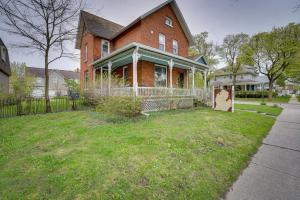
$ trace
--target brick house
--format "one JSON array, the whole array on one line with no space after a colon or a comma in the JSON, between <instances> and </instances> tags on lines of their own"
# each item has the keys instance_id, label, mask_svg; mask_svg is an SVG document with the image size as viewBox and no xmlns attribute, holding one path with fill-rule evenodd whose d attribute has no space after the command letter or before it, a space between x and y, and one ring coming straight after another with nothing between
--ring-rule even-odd
<instances>
[{"instance_id":1,"label":"brick house","mask_svg":"<svg viewBox=\"0 0 300 200\"><path fill-rule=\"evenodd\" d=\"M8 51L5 45L1 39L0 37L0 94L5 94L9 93L9 78L11 74L10 64L9 59Z\"/></svg>"},{"instance_id":2,"label":"brick house","mask_svg":"<svg viewBox=\"0 0 300 200\"><path fill-rule=\"evenodd\" d=\"M137 95L141 95L146 92L154 93L156 89L160 89L187 94L191 91L195 90L193 82L189 87L189 72L193 75L190 77L194 80L195 71L199 70L204 74L208 68L205 63L192 60L188 58L188 48L193 42L191 33L175 0L168 0L141 16L125 27L84 11L81 11L78 28L76 43L76 48L80 50L80 82L82 90L86 88L89 82L93 82L94 85L99 82L101 90L103 89L102 81L104 74L108 76L108 91L112 92L110 81L111 74L115 75L123 79L124 84L123 87Z\"/></svg>"}]
</instances>

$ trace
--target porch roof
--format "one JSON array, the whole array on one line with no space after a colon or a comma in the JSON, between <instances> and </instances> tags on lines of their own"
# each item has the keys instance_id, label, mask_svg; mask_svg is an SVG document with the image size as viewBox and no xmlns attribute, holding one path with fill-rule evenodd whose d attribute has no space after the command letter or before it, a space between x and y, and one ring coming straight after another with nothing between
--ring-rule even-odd
<instances>
[{"instance_id":1,"label":"porch roof","mask_svg":"<svg viewBox=\"0 0 300 200\"><path fill-rule=\"evenodd\" d=\"M208 66L202 63L197 62L181 56L176 55L151 47L144 45L139 43L133 42L115 51L106 57L99 59L90 64L96 68L106 66L108 65L108 62L112 62L112 69L116 68L120 66L128 64L132 62L132 55L134 50L138 49L138 53L140 56L139 60L143 60L153 62L157 64L168 65L168 62L172 59L175 67L187 69L194 67L202 71L207 70Z\"/></svg>"}]
</instances>

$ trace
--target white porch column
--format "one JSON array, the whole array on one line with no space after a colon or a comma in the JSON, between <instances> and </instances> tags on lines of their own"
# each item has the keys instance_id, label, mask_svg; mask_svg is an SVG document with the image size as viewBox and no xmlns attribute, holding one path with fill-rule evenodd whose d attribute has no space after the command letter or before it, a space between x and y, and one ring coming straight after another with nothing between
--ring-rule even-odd
<instances>
[{"instance_id":1,"label":"white porch column","mask_svg":"<svg viewBox=\"0 0 300 200\"><path fill-rule=\"evenodd\" d=\"M206 91L207 85L207 70L205 70L203 76L204 74L204 91Z\"/></svg>"},{"instance_id":2,"label":"white porch column","mask_svg":"<svg viewBox=\"0 0 300 200\"><path fill-rule=\"evenodd\" d=\"M172 73L173 68L174 64L173 60L172 58L169 62L168 60L170 75L169 74L170 78L169 76L169 81L170 83L169 84L170 88L173 88Z\"/></svg>"},{"instance_id":3,"label":"white porch column","mask_svg":"<svg viewBox=\"0 0 300 200\"><path fill-rule=\"evenodd\" d=\"M194 96L195 92L195 67L193 67L195 66L191 67L192 73L192 93Z\"/></svg>"},{"instance_id":4,"label":"white porch column","mask_svg":"<svg viewBox=\"0 0 300 200\"><path fill-rule=\"evenodd\" d=\"M138 96L138 88L137 73L137 65L140 55L138 53L138 48L136 48L133 53L132 58L133 62L132 60L133 70L133 89L136 96Z\"/></svg>"},{"instance_id":5,"label":"white porch column","mask_svg":"<svg viewBox=\"0 0 300 200\"><path fill-rule=\"evenodd\" d=\"M96 81L96 68L93 68L93 88L95 91Z\"/></svg>"},{"instance_id":6,"label":"white porch column","mask_svg":"<svg viewBox=\"0 0 300 200\"><path fill-rule=\"evenodd\" d=\"M110 60L108 63L108 93L110 96L111 92L111 73L112 63Z\"/></svg>"},{"instance_id":7,"label":"white porch column","mask_svg":"<svg viewBox=\"0 0 300 200\"><path fill-rule=\"evenodd\" d=\"M101 67L100 70L100 83L101 91L102 93L103 85L103 67Z\"/></svg>"}]
</instances>

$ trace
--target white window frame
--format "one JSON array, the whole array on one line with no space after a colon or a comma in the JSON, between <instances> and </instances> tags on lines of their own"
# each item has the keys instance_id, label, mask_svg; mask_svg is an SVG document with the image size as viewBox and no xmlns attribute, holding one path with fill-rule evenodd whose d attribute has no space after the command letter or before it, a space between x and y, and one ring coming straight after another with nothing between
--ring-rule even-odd
<instances>
[{"instance_id":1,"label":"white window frame","mask_svg":"<svg viewBox=\"0 0 300 200\"><path fill-rule=\"evenodd\" d=\"M123 86L127 86L125 80L125 69L127 69L128 71L128 66L124 66L123 69ZM129 76L129 71L128 72L127 76L128 74ZM128 76L127 79L129 78Z\"/></svg>"},{"instance_id":2,"label":"white window frame","mask_svg":"<svg viewBox=\"0 0 300 200\"><path fill-rule=\"evenodd\" d=\"M108 56L110 53L110 41L102 39L101 42L101 56L102 58ZM107 55L105 55L103 54L104 50L103 52L103 46L107 41L108 45L108 50Z\"/></svg>"},{"instance_id":3,"label":"white window frame","mask_svg":"<svg viewBox=\"0 0 300 200\"><path fill-rule=\"evenodd\" d=\"M177 40L173 40L172 44L173 50L172 48L173 54L178 55L178 48L179 50L178 45L178 41ZM173 51L176 49L176 51L176 52ZM177 47L175 49L175 46ZM173 44L177 44L175 45Z\"/></svg>"},{"instance_id":4,"label":"white window frame","mask_svg":"<svg viewBox=\"0 0 300 200\"><path fill-rule=\"evenodd\" d=\"M86 43L85 47L84 56L84 62L87 62L88 58L88 46Z\"/></svg>"},{"instance_id":5,"label":"white window frame","mask_svg":"<svg viewBox=\"0 0 300 200\"><path fill-rule=\"evenodd\" d=\"M154 67L154 86L157 87L159 86L156 85L155 74L155 69L156 67L160 67L165 68L166 74L166 83L164 87L167 88L168 86L168 70L167 66L163 65L161 65L155 64ZM158 87L162 87L164 86L160 86Z\"/></svg>"},{"instance_id":6,"label":"white window frame","mask_svg":"<svg viewBox=\"0 0 300 200\"><path fill-rule=\"evenodd\" d=\"M168 26L173 27L173 21L170 17L166 17L165 20L165 24Z\"/></svg>"},{"instance_id":7,"label":"white window frame","mask_svg":"<svg viewBox=\"0 0 300 200\"><path fill-rule=\"evenodd\" d=\"M165 35L161 33L159 33L159 48L160 50L165 51L166 49ZM163 49L164 50L160 49L160 45L163 45ZM161 43L161 37L163 39L163 43Z\"/></svg>"}]
</instances>

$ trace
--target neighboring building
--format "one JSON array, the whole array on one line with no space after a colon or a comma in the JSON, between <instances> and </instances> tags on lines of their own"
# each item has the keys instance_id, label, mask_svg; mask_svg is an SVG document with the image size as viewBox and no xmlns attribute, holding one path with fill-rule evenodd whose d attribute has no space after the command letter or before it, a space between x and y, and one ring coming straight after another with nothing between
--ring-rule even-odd
<instances>
[{"instance_id":1,"label":"neighboring building","mask_svg":"<svg viewBox=\"0 0 300 200\"><path fill-rule=\"evenodd\" d=\"M81 61L80 79L81 89L88 88L88 81L93 82L98 80L102 80L102 74L114 74L122 78L124 83L128 83L125 87L132 89L135 94L143 93L146 88L148 91L154 88L183 88L188 89L188 72L194 74L195 70L203 72L208 69L207 64L188 59L188 48L192 43L193 39L189 29L175 0L169 0L158 6L141 16L125 27L84 11L81 11L80 16L76 44L76 48L80 49Z\"/></svg>"},{"instance_id":2,"label":"neighboring building","mask_svg":"<svg viewBox=\"0 0 300 200\"><path fill-rule=\"evenodd\" d=\"M0 37L0 93L9 93L9 77L11 74L10 63L9 58L8 51L5 45L1 39Z\"/></svg>"},{"instance_id":3,"label":"neighboring building","mask_svg":"<svg viewBox=\"0 0 300 200\"><path fill-rule=\"evenodd\" d=\"M68 91L65 85L65 79L69 79L74 80L79 83L79 72L69 71L65 70L49 69L49 95L50 97L59 96L63 96L68 94ZM26 69L26 73L31 75L35 77L36 79L36 83L32 93L33 98L34 97L43 97L45 93L45 72L44 68L40 68L28 67Z\"/></svg>"},{"instance_id":4,"label":"neighboring building","mask_svg":"<svg viewBox=\"0 0 300 200\"><path fill-rule=\"evenodd\" d=\"M238 71L237 73L236 82L236 90L245 90L249 91L262 90L268 90L269 86L268 85L269 82L266 76L260 76L255 67L246 65L242 65ZM215 71L211 81L210 80L210 84L216 87L226 88L232 86L233 77L233 73L227 68L229 67L225 67Z\"/></svg>"}]
</instances>

